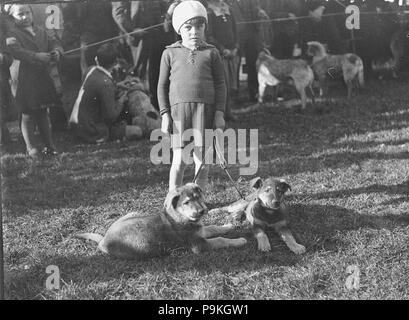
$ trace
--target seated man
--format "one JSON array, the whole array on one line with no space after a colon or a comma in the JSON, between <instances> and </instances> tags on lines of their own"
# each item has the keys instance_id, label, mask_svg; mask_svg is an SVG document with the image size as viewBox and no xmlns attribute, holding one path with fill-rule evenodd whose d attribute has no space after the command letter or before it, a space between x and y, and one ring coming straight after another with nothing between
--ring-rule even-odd
<instances>
[{"instance_id":1,"label":"seated man","mask_svg":"<svg viewBox=\"0 0 409 320\"><path fill-rule=\"evenodd\" d=\"M142 137L142 131L140 127L126 124L128 123L119 119L122 109L121 105L115 100L115 85L111 73L116 63L117 53L114 47L110 44L105 44L98 49L96 57L97 66L90 67L86 72L86 75L72 111L70 119L70 123L76 136L82 140L89 143L102 143L111 140L119 140L125 137L130 140Z\"/></svg>"}]
</instances>

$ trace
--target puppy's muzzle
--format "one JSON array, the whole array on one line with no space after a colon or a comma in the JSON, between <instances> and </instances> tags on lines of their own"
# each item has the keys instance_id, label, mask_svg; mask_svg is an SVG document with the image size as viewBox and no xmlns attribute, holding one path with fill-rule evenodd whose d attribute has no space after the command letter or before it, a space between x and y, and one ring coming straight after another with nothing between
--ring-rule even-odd
<instances>
[{"instance_id":1,"label":"puppy's muzzle","mask_svg":"<svg viewBox=\"0 0 409 320\"><path fill-rule=\"evenodd\" d=\"M192 217L192 220L197 221L201 219L206 213L207 215L208 210L205 205L204 207L204 205L197 209L197 210Z\"/></svg>"},{"instance_id":2,"label":"puppy's muzzle","mask_svg":"<svg viewBox=\"0 0 409 320\"><path fill-rule=\"evenodd\" d=\"M270 205L272 209L276 209L280 208L281 203L279 202L281 201L276 200L272 200Z\"/></svg>"}]
</instances>

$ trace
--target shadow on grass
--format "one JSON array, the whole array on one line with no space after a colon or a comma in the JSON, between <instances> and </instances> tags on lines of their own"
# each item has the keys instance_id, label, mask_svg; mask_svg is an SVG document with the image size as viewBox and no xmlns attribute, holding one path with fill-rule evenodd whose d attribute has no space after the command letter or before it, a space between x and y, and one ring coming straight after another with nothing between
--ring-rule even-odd
<instances>
[{"instance_id":1,"label":"shadow on grass","mask_svg":"<svg viewBox=\"0 0 409 320\"><path fill-rule=\"evenodd\" d=\"M149 143L143 143L139 145L129 145L113 144L101 146L82 146L77 153L66 153L51 159L44 159L40 161L33 161L21 155L7 156L2 158L3 189L3 202L6 214L23 215L29 211L42 210L65 209L73 209L83 206L102 206L112 204L118 201L136 201L140 192L146 189L155 188L166 181L165 174L168 168L164 165L156 167L150 161L138 156L138 152L149 148Z\"/></svg>"},{"instance_id":2,"label":"shadow on grass","mask_svg":"<svg viewBox=\"0 0 409 320\"><path fill-rule=\"evenodd\" d=\"M409 201L409 180L396 185L385 185L375 184L370 186L357 188L347 189L317 193L311 195L307 195L308 198L316 200L332 198L342 198L350 196L354 196L362 194L379 193L385 193L391 195L402 195L402 197L385 202L382 204L389 204L398 203L402 202Z\"/></svg>"},{"instance_id":3,"label":"shadow on grass","mask_svg":"<svg viewBox=\"0 0 409 320\"><path fill-rule=\"evenodd\" d=\"M336 169L345 168L354 165L360 165L360 163L369 160L404 160L409 159L409 152L388 153L376 152L355 152L347 151L321 155L317 157L302 156L282 157L278 159L265 162L261 161L259 165L259 173L257 174L280 176L292 174L296 174L306 172L314 172L329 169Z\"/></svg>"}]
</instances>

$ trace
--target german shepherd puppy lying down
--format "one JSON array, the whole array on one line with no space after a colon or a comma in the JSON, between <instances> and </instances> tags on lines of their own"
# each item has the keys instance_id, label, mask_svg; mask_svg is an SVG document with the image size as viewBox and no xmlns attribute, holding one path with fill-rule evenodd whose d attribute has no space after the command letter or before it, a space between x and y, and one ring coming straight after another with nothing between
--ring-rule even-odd
<instances>
[{"instance_id":1,"label":"german shepherd puppy lying down","mask_svg":"<svg viewBox=\"0 0 409 320\"><path fill-rule=\"evenodd\" d=\"M350 53L339 55L332 55L328 54L325 46L319 42L315 41L306 42L308 46L307 53L308 55L313 57L312 63L312 67L319 81L321 89L321 95L327 96L328 90L328 81L330 77L335 77L336 73L341 73L348 89L347 96L349 100L352 96L354 89L359 90L359 88L364 86L364 68L362 60L358 55Z\"/></svg>"},{"instance_id":2,"label":"german shepherd puppy lying down","mask_svg":"<svg viewBox=\"0 0 409 320\"><path fill-rule=\"evenodd\" d=\"M293 84L301 98L302 109L306 109L307 99L306 88L308 88L313 97L312 85L314 80L314 75L312 70L308 65L306 61L299 59L275 59L267 49L264 49L259 55L256 64L258 74L259 90L259 103L263 102L264 95L267 85L272 86L276 86L281 82L286 82L291 79Z\"/></svg>"},{"instance_id":3,"label":"german shepherd puppy lying down","mask_svg":"<svg viewBox=\"0 0 409 320\"><path fill-rule=\"evenodd\" d=\"M226 207L214 210L229 212L231 220L242 220L246 219L252 227L253 233L257 241L259 251L271 251L271 246L266 231L271 228L277 233L291 251L296 254L303 254L306 250L304 246L297 243L293 236L291 231L288 226L288 220L289 210L284 200L285 193L291 189L290 185L283 180L269 178L264 181L259 177L250 180L250 185L253 191L249 196L234 203Z\"/></svg>"},{"instance_id":4,"label":"german shepherd puppy lying down","mask_svg":"<svg viewBox=\"0 0 409 320\"><path fill-rule=\"evenodd\" d=\"M76 237L97 242L99 249L103 252L118 258L129 259L134 259L150 257L166 254L172 249L179 247L190 247L194 253L198 253L209 250L231 247L239 247L244 245L248 242L244 238L232 239L217 237L234 229L234 225L214 226L216 225L202 226L201 219L208 211L203 199L203 193L199 186L193 183L189 183L168 193L165 202L165 209L158 214L142 216L132 212L122 217L112 224L104 236L93 233L76 234Z\"/></svg>"}]
</instances>

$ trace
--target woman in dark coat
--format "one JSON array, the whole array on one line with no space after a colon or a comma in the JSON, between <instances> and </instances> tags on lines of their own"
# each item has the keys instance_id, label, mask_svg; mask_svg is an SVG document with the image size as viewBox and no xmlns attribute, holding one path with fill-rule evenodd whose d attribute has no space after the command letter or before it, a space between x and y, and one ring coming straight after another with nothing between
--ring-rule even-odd
<instances>
[{"instance_id":1,"label":"woman in dark coat","mask_svg":"<svg viewBox=\"0 0 409 320\"><path fill-rule=\"evenodd\" d=\"M238 54L239 46L239 42L235 17L233 12L229 5L223 0L207 0L208 18L208 26L207 39L209 43L214 45L219 51L223 63L228 94L225 113L225 119L228 121L236 121L235 117L232 115L231 110L232 95L237 94L239 85L237 76L240 58Z\"/></svg>"},{"instance_id":2,"label":"woman in dark coat","mask_svg":"<svg viewBox=\"0 0 409 320\"><path fill-rule=\"evenodd\" d=\"M9 84L10 73L9 70L10 66L12 63L13 59L6 49L6 35L8 31L8 18L2 11L0 14L0 143L1 145L9 143L11 141L9 133L7 126L7 115L11 107L11 92Z\"/></svg>"},{"instance_id":3,"label":"woman in dark coat","mask_svg":"<svg viewBox=\"0 0 409 320\"><path fill-rule=\"evenodd\" d=\"M28 5L17 4L11 5L8 10L10 15L14 18L15 27L10 30L7 41L8 48L15 59L20 61L18 76L18 83L16 93L16 102L21 114L21 128L28 154L34 157L38 155L38 151L33 144L34 132L34 122L37 124L45 146L43 150L43 154L48 155L53 155L57 154L52 141L50 124L47 109L54 106L58 102L58 98L54 83L49 73L52 67L52 63L58 61L62 53L62 49L55 38L50 37L45 30L39 28L33 24L31 7Z\"/></svg>"}]
</instances>

